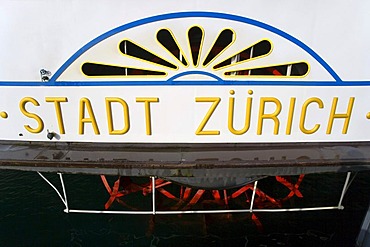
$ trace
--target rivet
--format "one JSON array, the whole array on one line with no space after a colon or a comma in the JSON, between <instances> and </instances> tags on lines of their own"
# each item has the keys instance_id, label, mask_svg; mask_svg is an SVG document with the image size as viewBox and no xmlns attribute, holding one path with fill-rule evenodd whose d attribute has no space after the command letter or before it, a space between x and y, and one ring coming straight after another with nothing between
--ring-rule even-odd
<instances>
[{"instance_id":1,"label":"rivet","mask_svg":"<svg viewBox=\"0 0 370 247\"><path fill-rule=\"evenodd\" d=\"M5 112L0 112L0 117L5 118L5 119L8 118L8 114Z\"/></svg>"}]
</instances>

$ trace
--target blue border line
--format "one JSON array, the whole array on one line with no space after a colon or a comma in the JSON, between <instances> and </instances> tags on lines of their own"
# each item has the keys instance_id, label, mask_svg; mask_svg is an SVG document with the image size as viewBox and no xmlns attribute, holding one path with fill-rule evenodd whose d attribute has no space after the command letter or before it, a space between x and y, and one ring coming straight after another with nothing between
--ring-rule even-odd
<instances>
[{"instance_id":1,"label":"blue border line","mask_svg":"<svg viewBox=\"0 0 370 247\"><path fill-rule=\"evenodd\" d=\"M97 86L101 87L116 86L183 86L254 86L331 86L338 87L345 86L343 87L354 86L370 86L370 81L342 81L338 83L334 81L278 81L274 80L260 81L224 81L208 80L195 81L175 80L170 81L88 81L90 82L82 81L66 81L50 82L28 81L6 81L0 82L0 86L14 86L12 87L28 86L60 87L85 86Z\"/></svg>"},{"instance_id":2,"label":"blue border line","mask_svg":"<svg viewBox=\"0 0 370 247\"><path fill-rule=\"evenodd\" d=\"M288 40L297 45L307 52L327 70L329 74L333 77L336 82L342 82L341 78L337 75L333 69L315 52L301 41L281 30L269 25L262 22L258 21L245 17L234 15L222 13L208 12L181 12L177 13L172 13L154 16L135 21L118 27L107 32L99 36L88 43L81 48L64 63L51 78L49 82L55 82L58 78L67 68L70 64L86 51L98 43L109 37L118 33L135 27L153 22L164 20L180 18L199 17L206 17L211 18L226 19L245 23L259 27L272 32ZM82 85L89 85L96 84L96 82L87 82ZM145 85L151 85L154 83L150 82Z\"/></svg>"}]
</instances>

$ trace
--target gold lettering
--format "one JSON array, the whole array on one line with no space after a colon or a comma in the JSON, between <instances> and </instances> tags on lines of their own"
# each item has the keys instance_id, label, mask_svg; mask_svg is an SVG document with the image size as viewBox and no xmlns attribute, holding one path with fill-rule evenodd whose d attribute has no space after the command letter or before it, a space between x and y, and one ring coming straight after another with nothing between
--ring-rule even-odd
<instances>
[{"instance_id":1,"label":"gold lettering","mask_svg":"<svg viewBox=\"0 0 370 247\"><path fill-rule=\"evenodd\" d=\"M299 126L301 131L305 134L312 134L316 132L320 127L320 124L316 124L312 129L306 129L305 126L305 122L307 111L308 106L312 103L317 103L320 109L322 109L324 106L322 100L316 97L312 97L312 98L307 99L302 106L302 109L300 118L300 122Z\"/></svg>"},{"instance_id":2,"label":"gold lettering","mask_svg":"<svg viewBox=\"0 0 370 247\"><path fill-rule=\"evenodd\" d=\"M105 98L106 105L106 109L108 125L109 134L112 135L122 135L128 132L129 128L130 128L129 113L129 109L127 104L123 99L119 98L112 98L106 97L108 98ZM113 120L111 103L113 103L113 102L121 104L123 108L124 120L124 128L120 130L114 130L113 124Z\"/></svg>"},{"instance_id":3,"label":"gold lettering","mask_svg":"<svg viewBox=\"0 0 370 247\"><path fill-rule=\"evenodd\" d=\"M260 100L260 108L259 112L258 125L257 134L260 135L262 134L263 122L264 119L272 119L274 122L274 135L276 135L278 134L280 122L278 118L277 117L281 111L282 106L280 101L276 98L272 97L262 97ZM274 112L270 114L265 114L265 103L269 103L267 102L274 103L276 106L276 108Z\"/></svg>"},{"instance_id":4,"label":"gold lettering","mask_svg":"<svg viewBox=\"0 0 370 247\"><path fill-rule=\"evenodd\" d=\"M349 102L347 109L347 112L343 114L336 113L336 109L338 100L338 97L334 97L333 99L331 111L327 128L326 134L331 134L333 123L335 118L344 118L345 120L344 125L342 130L342 134L346 134L348 130L349 122L350 120L353 107L355 98L354 97L350 97Z\"/></svg>"},{"instance_id":5,"label":"gold lettering","mask_svg":"<svg viewBox=\"0 0 370 247\"><path fill-rule=\"evenodd\" d=\"M213 102L213 103L206 114L204 118L195 132L196 135L219 135L220 133L220 131L216 130L203 130L205 126L209 120L211 116L220 102L221 100L221 98L217 97L198 97L194 99L197 101L195 102Z\"/></svg>"},{"instance_id":6,"label":"gold lettering","mask_svg":"<svg viewBox=\"0 0 370 247\"><path fill-rule=\"evenodd\" d=\"M247 132L250 126L250 121L252 102L252 98L250 97L247 98L246 102L245 123L244 128L240 130L236 130L233 126L234 114L234 103L235 99L234 97L230 97L229 99L229 103L228 122L228 128L230 132L236 135L241 135ZM235 91L231 90L230 92L233 96L234 92ZM250 94L254 93L250 90L249 94Z\"/></svg>"},{"instance_id":7,"label":"gold lettering","mask_svg":"<svg viewBox=\"0 0 370 247\"><path fill-rule=\"evenodd\" d=\"M26 109L26 104L29 102L36 106L40 106L39 105L38 101L33 98L29 97L26 97L20 100L19 106L22 113L26 116L30 118L33 118L38 124L39 125L35 128L30 127L29 125L24 125L25 129L31 133L39 133L44 129L44 125L43 121L40 116L36 115L38 114L28 112Z\"/></svg>"},{"instance_id":8,"label":"gold lettering","mask_svg":"<svg viewBox=\"0 0 370 247\"><path fill-rule=\"evenodd\" d=\"M290 99L290 104L288 116L287 122L286 135L290 135L291 134L292 124L294 113L296 98L295 99L294 97Z\"/></svg>"},{"instance_id":9,"label":"gold lettering","mask_svg":"<svg viewBox=\"0 0 370 247\"><path fill-rule=\"evenodd\" d=\"M151 135L152 134L151 121L151 116L150 103L155 103L159 102L159 98L136 98L136 102L143 102L145 106L145 110L146 128L146 133L147 135Z\"/></svg>"},{"instance_id":10,"label":"gold lettering","mask_svg":"<svg viewBox=\"0 0 370 247\"><path fill-rule=\"evenodd\" d=\"M80 109L79 116L79 134L82 135L84 134L84 124L87 123L91 123L94 130L94 133L97 135L101 134L100 133L95 117L91 104L90 100L87 98L81 98L80 100L80 104L79 111ZM89 117L90 118L85 118L85 109L86 107Z\"/></svg>"},{"instance_id":11,"label":"gold lettering","mask_svg":"<svg viewBox=\"0 0 370 247\"><path fill-rule=\"evenodd\" d=\"M45 100L47 102L54 102L54 105L56 113L59 129L60 134L65 134L65 130L64 125L61 108L61 102L68 102L67 98L65 97L46 97Z\"/></svg>"}]
</instances>

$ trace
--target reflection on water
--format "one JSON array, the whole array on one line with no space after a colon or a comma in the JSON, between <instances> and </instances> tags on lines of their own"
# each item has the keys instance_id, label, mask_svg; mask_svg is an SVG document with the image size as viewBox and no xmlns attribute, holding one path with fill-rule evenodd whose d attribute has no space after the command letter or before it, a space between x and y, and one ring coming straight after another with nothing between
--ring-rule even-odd
<instances>
[{"instance_id":1,"label":"reflection on water","mask_svg":"<svg viewBox=\"0 0 370 247\"><path fill-rule=\"evenodd\" d=\"M260 213L256 214L263 227L259 230L250 213L193 215L127 215L108 215L64 214L64 206L52 188L34 172L3 171L0 174L0 246L192 246L319 246L352 246L357 235L370 198L370 172L360 172L353 181L343 202L345 209L309 212L269 213ZM317 206L332 206L337 205L346 174L314 174L306 176L300 187L303 198L295 197L284 205L288 207ZM74 209L102 209L109 196L102 183L99 176L64 175L68 195L69 205ZM285 195L284 186L277 184L275 178L267 178L259 183L259 188L275 197ZM129 199L133 205L146 207L150 204L150 196L132 195ZM44 174L60 189L59 179L56 174ZM112 210L120 210L120 205L114 202Z\"/></svg>"}]
</instances>

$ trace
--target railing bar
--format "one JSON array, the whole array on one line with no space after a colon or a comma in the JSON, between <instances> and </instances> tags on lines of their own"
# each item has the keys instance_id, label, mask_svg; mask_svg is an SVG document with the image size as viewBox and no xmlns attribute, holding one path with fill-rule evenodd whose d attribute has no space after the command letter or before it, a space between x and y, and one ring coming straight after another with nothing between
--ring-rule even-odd
<instances>
[{"instance_id":1,"label":"railing bar","mask_svg":"<svg viewBox=\"0 0 370 247\"><path fill-rule=\"evenodd\" d=\"M59 175L62 187L65 201L65 204L67 212L68 212L69 208L68 207L68 203L67 198L66 191L63 178L62 175L62 173L58 173Z\"/></svg>"},{"instance_id":2,"label":"railing bar","mask_svg":"<svg viewBox=\"0 0 370 247\"><path fill-rule=\"evenodd\" d=\"M82 213L99 214L121 214L132 215L136 214L145 215L150 215L154 212L150 211L114 211L96 210L79 210L69 209L68 213ZM66 212L66 210L63 211Z\"/></svg>"},{"instance_id":3,"label":"railing bar","mask_svg":"<svg viewBox=\"0 0 370 247\"><path fill-rule=\"evenodd\" d=\"M238 210L199 210L177 211L156 211L156 214L206 214L229 213L248 213L251 211L248 209L242 209ZM338 209L342 209L336 206L332 206L330 207L324 207L302 208L280 209L256 209L252 211L255 212L277 212L275 213L282 212L286 212L309 211L327 210ZM69 209L69 211L67 212L74 213L91 213L100 214L98 213L105 214L134 214L149 215L153 213L152 211L110 211L88 210L79 210Z\"/></svg>"},{"instance_id":4,"label":"railing bar","mask_svg":"<svg viewBox=\"0 0 370 247\"><path fill-rule=\"evenodd\" d=\"M352 177L348 184L346 189L345 192L346 193L348 189L356 177L358 173L359 172L355 172Z\"/></svg>"},{"instance_id":5,"label":"railing bar","mask_svg":"<svg viewBox=\"0 0 370 247\"><path fill-rule=\"evenodd\" d=\"M288 65L287 66L287 71L286 76L290 76L291 74L292 64Z\"/></svg>"},{"instance_id":6,"label":"railing bar","mask_svg":"<svg viewBox=\"0 0 370 247\"><path fill-rule=\"evenodd\" d=\"M127 53L127 43L125 39L124 44L124 51L126 55ZM125 68L125 74L127 77L128 74L128 70L126 66Z\"/></svg>"},{"instance_id":7,"label":"railing bar","mask_svg":"<svg viewBox=\"0 0 370 247\"><path fill-rule=\"evenodd\" d=\"M251 49L250 58L249 59L253 58L254 46L252 46ZM249 76L251 73L251 69L249 69L248 74Z\"/></svg>"},{"instance_id":8,"label":"railing bar","mask_svg":"<svg viewBox=\"0 0 370 247\"><path fill-rule=\"evenodd\" d=\"M252 196L250 208L250 212L253 212L253 207L255 196L257 185L258 181L257 179L254 183L253 193Z\"/></svg>"},{"instance_id":9,"label":"railing bar","mask_svg":"<svg viewBox=\"0 0 370 247\"><path fill-rule=\"evenodd\" d=\"M347 189L347 187L351 174L351 172L347 172L346 180L345 181L342 191L340 199L338 204L338 208L343 209L342 202Z\"/></svg>"},{"instance_id":10,"label":"railing bar","mask_svg":"<svg viewBox=\"0 0 370 247\"><path fill-rule=\"evenodd\" d=\"M289 212L306 211L312 211L325 210L338 209L342 209L336 206L331 206L329 207L320 207L304 208L300 208L282 209L254 209L253 212Z\"/></svg>"},{"instance_id":11,"label":"railing bar","mask_svg":"<svg viewBox=\"0 0 370 247\"><path fill-rule=\"evenodd\" d=\"M156 209L155 194L156 189L155 186L155 177L153 177L155 176L151 177L152 183L152 214L155 215L156 213Z\"/></svg>"},{"instance_id":12,"label":"railing bar","mask_svg":"<svg viewBox=\"0 0 370 247\"><path fill-rule=\"evenodd\" d=\"M37 172L50 186L54 189L62 201L66 207L67 209L67 205L60 193L52 183L47 179L39 172Z\"/></svg>"}]
</instances>

